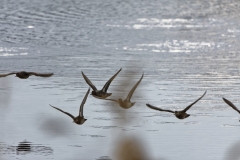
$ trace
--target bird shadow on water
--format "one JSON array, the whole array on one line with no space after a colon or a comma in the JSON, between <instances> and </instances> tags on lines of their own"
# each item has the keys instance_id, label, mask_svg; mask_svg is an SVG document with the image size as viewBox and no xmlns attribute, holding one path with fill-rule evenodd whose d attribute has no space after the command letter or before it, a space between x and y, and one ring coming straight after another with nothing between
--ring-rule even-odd
<instances>
[{"instance_id":1,"label":"bird shadow on water","mask_svg":"<svg viewBox=\"0 0 240 160\"><path fill-rule=\"evenodd\" d=\"M239 160L240 158L240 141L237 142L232 144L227 150L224 157L224 160Z\"/></svg>"},{"instance_id":2,"label":"bird shadow on water","mask_svg":"<svg viewBox=\"0 0 240 160\"><path fill-rule=\"evenodd\" d=\"M60 117L53 117L49 118L49 117L42 121L42 122L39 128L47 137L52 137L50 138L56 137L54 138L61 137L66 137L71 136L71 134L70 130L72 129L71 125L69 125L69 121L67 121L63 119Z\"/></svg>"}]
</instances>

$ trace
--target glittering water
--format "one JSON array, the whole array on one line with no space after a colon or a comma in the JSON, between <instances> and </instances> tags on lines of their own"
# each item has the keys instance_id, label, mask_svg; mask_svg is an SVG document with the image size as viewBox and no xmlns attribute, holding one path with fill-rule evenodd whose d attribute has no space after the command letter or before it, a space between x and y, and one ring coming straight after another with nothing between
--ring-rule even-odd
<instances>
[{"instance_id":1,"label":"glittering water","mask_svg":"<svg viewBox=\"0 0 240 160\"><path fill-rule=\"evenodd\" d=\"M23 159L99 159L124 159L120 155L131 152L141 155L142 159L171 160L179 159L193 160L239 159L240 155L239 132L239 115L222 101L222 97L227 98L240 107L239 97L240 69L239 38L240 34L239 11L240 2L235 0L225 2L220 0L202 1L192 1L188 0L178 1L155 0L147 1L62 1L54 1L2 0L0 4L0 72L5 73L22 70L40 72L54 72L54 76L48 78L34 77L24 80L11 76L0 79L0 159L6 160ZM125 110L110 101L105 101L89 96L84 108L84 115L87 120L82 126L75 125L69 117L50 107L49 103L74 115L78 114L80 104L88 88L82 76L82 70L99 90L111 76L121 68L123 69L108 88L113 98L125 98L132 87L144 72L144 77L132 98L132 102L137 102L132 108ZM206 96L187 112L192 116L183 120L178 120L172 114L165 112L157 112L146 107L146 102L167 109L179 110L184 108L203 94L207 90Z\"/></svg>"}]
</instances>

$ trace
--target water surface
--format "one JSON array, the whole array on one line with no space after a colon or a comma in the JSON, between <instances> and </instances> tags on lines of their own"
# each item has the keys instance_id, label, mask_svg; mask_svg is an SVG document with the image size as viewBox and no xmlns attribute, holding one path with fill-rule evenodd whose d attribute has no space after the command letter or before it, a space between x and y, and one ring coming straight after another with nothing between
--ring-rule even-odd
<instances>
[{"instance_id":1,"label":"water surface","mask_svg":"<svg viewBox=\"0 0 240 160\"><path fill-rule=\"evenodd\" d=\"M54 72L54 76L48 78L34 77L24 80L11 76L0 79L0 158L5 160L24 159L117 159L118 152L124 153L122 146L133 146L138 151L130 151L144 154L142 159L171 160L179 159L198 160L235 159L239 158L239 129L240 125L238 113L233 110L222 101L222 96L228 99L240 107L239 76L240 65L239 42L239 10L240 2L235 0L224 2L219 0L203 1L160 1L152 0L147 2L143 1L74 1L30 1L26 0L14 1L0 1L0 73L6 73L16 71ZM128 92L144 72L144 78L131 99L136 103L132 108L125 110L111 102L99 100L89 96L84 108L84 115L87 120L82 126L75 125L69 117L50 107L49 103L74 115L78 114L80 104L88 88L81 74L82 70L96 86L100 89L111 76L117 72L121 67L122 69L109 88L113 98L125 98ZM163 108L178 110L182 109L202 95L207 90L206 96L189 110L190 118L179 120L169 113L153 111L144 104L149 103Z\"/></svg>"}]
</instances>

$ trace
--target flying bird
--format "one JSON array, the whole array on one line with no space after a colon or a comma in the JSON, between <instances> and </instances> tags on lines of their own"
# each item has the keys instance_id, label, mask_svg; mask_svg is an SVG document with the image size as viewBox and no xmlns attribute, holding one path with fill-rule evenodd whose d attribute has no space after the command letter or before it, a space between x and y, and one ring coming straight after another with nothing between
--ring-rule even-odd
<instances>
[{"instance_id":1,"label":"flying bird","mask_svg":"<svg viewBox=\"0 0 240 160\"><path fill-rule=\"evenodd\" d=\"M240 110L231 102L228 100L224 98L222 98L226 103L240 114Z\"/></svg>"},{"instance_id":2,"label":"flying bird","mask_svg":"<svg viewBox=\"0 0 240 160\"><path fill-rule=\"evenodd\" d=\"M53 75L53 73L42 73L30 72L23 71L19 72L13 72L6 74L0 74L0 78L3 77L10 76L8 75L16 74L16 77L18 77L22 79L26 79L30 76L34 75L35 76L45 77L49 77Z\"/></svg>"},{"instance_id":3,"label":"flying bird","mask_svg":"<svg viewBox=\"0 0 240 160\"><path fill-rule=\"evenodd\" d=\"M190 110L190 106L191 107L201 99L205 95L207 91L205 91L203 95L194 102L188 106L184 109L180 111L175 111L163 109L153 106L149 104L146 104L149 108L160 111L171 112L169 113L174 113L175 116L179 119L184 119L190 116L190 115L186 113L189 108Z\"/></svg>"},{"instance_id":4,"label":"flying bird","mask_svg":"<svg viewBox=\"0 0 240 160\"><path fill-rule=\"evenodd\" d=\"M109 87L109 86L113 80L118 74L122 69L122 67L119 71L108 80L101 90L97 90L97 89L93 84L82 71L82 75L86 82L93 90L91 94L92 95L96 98L104 99L112 95L112 93L107 93L107 91Z\"/></svg>"},{"instance_id":5,"label":"flying bird","mask_svg":"<svg viewBox=\"0 0 240 160\"><path fill-rule=\"evenodd\" d=\"M140 83L144 75L143 73L140 79L134 86L130 91L126 99L124 100L123 101L120 97L118 100L112 99L104 99L106 100L110 100L118 103L122 108L127 109L132 107L135 103L136 102L131 102L130 100L134 92Z\"/></svg>"},{"instance_id":6,"label":"flying bird","mask_svg":"<svg viewBox=\"0 0 240 160\"><path fill-rule=\"evenodd\" d=\"M62 110L49 104L50 106L62 112L63 113L64 113L72 118L74 123L78 124L79 125L83 124L87 119L84 118L83 113L83 108L88 96L89 92L90 92L90 88L89 88L80 106L79 115L76 117L75 117L69 113Z\"/></svg>"}]
</instances>

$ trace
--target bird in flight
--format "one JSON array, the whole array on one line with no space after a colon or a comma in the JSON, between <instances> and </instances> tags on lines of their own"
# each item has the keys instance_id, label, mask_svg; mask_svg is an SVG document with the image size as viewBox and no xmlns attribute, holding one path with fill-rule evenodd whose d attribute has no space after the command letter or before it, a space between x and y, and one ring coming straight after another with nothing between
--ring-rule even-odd
<instances>
[{"instance_id":1,"label":"bird in flight","mask_svg":"<svg viewBox=\"0 0 240 160\"><path fill-rule=\"evenodd\" d=\"M53 73L42 73L30 72L23 71L19 72L13 72L6 74L0 74L0 78L3 77L10 76L8 75L16 74L16 77L19 77L21 79L26 79L30 76L34 75L35 76L45 77L49 77L53 75Z\"/></svg>"},{"instance_id":2,"label":"bird in flight","mask_svg":"<svg viewBox=\"0 0 240 160\"><path fill-rule=\"evenodd\" d=\"M91 94L92 95L96 98L104 99L112 95L112 93L107 93L107 91L109 87L109 86L113 80L118 74L122 69L122 68L108 80L101 90L97 90L97 89L93 84L82 71L82 75L86 82L93 90Z\"/></svg>"},{"instance_id":3,"label":"bird in flight","mask_svg":"<svg viewBox=\"0 0 240 160\"><path fill-rule=\"evenodd\" d=\"M189 108L190 110L190 106L191 107L201 99L205 95L207 91L205 91L203 95L191 104L184 109L180 111L175 111L163 109L153 106L149 104L146 104L148 107L155 110L168 112L172 113L179 119L184 119L190 116L190 115L186 113Z\"/></svg>"},{"instance_id":4,"label":"bird in flight","mask_svg":"<svg viewBox=\"0 0 240 160\"><path fill-rule=\"evenodd\" d=\"M83 108L88 96L89 92L90 92L90 88L89 88L80 106L79 115L76 117L75 117L69 113L62 110L49 104L50 106L62 112L63 113L64 113L72 118L74 123L78 124L79 125L83 124L87 119L84 118L83 113Z\"/></svg>"},{"instance_id":5,"label":"bird in flight","mask_svg":"<svg viewBox=\"0 0 240 160\"><path fill-rule=\"evenodd\" d=\"M140 79L134 86L130 91L126 99L122 100L120 97L118 100L112 99L104 99L106 100L110 100L118 103L122 108L127 109L132 107L135 103L136 102L131 102L130 100L134 92L140 83L144 75L143 73Z\"/></svg>"},{"instance_id":6,"label":"bird in flight","mask_svg":"<svg viewBox=\"0 0 240 160\"><path fill-rule=\"evenodd\" d=\"M228 100L224 98L222 98L226 103L240 114L240 110L231 102ZM240 120L239 119L239 121L240 121Z\"/></svg>"}]
</instances>

